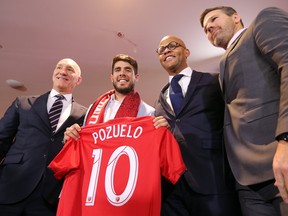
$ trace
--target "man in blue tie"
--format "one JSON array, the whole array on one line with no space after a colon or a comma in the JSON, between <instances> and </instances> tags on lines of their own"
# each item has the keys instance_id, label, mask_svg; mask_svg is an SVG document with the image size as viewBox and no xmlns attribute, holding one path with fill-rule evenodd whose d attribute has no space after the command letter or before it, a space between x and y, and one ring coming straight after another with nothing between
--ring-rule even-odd
<instances>
[{"instance_id":1,"label":"man in blue tie","mask_svg":"<svg viewBox=\"0 0 288 216\"><path fill-rule=\"evenodd\" d=\"M190 52L182 40L176 36L168 35L161 40L156 51L162 66L167 72L169 76L169 83L162 88L160 96L155 106L156 110L156 116L164 116L169 123L172 131L179 144L183 158L188 170L178 182L175 187L163 181L163 196L162 215L192 216L236 216L240 215L239 205L234 188L227 185L234 185L233 179L225 179L224 172L229 175L229 167L222 166L225 159L222 140L222 136L224 105L218 80L218 74L214 74L199 72L190 68L187 62Z\"/></svg>"},{"instance_id":2,"label":"man in blue tie","mask_svg":"<svg viewBox=\"0 0 288 216\"><path fill-rule=\"evenodd\" d=\"M63 134L66 128L74 123L82 123L87 109L73 100L72 93L76 86L80 84L82 79L80 67L73 59L62 59L57 64L52 75L53 85L52 90L39 96L21 96L16 99L7 110L0 121L0 214L4 216L20 216L24 215L35 216L55 216L58 200L62 185L63 184L55 179L51 170L47 169L47 166L56 155L63 148ZM52 124L50 123L48 113L56 100L60 93L62 97L61 103L57 105L58 108L54 111Z\"/></svg>"}]
</instances>

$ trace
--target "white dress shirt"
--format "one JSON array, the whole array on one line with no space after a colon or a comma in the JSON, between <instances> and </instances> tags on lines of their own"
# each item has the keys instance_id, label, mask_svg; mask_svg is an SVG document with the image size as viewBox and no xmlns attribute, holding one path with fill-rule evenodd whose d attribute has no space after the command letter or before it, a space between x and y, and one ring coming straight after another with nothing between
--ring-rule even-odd
<instances>
[{"instance_id":1,"label":"white dress shirt","mask_svg":"<svg viewBox=\"0 0 288 216\"><path fill-rule=\"evenodd\" d=\"M184 97L184 99L188 88L188 86L190 82L192 74L192 69L189 67L188 67L186 68L179 73L179 74L183 74L184 75L179 81L179 85L181 86L183 95ZM166 100L167 102L171 107L173 110L171 102L169 95L170 88L168 88L166 92ZM169 83L171 83L171 79L172 81L173 76L169 76Z\"/></svg>"},{"instance_id":2,"label":"white dress shirt","mask_svg":"<svg viewBox=\"0 0 288 216\"><path fill-rule=\"evenodd\" d=\"M63 94L63 95L65 99L62 100L63 104L63 106L59 121L58 122L56 130L57 131L60 127L66 120L69 116L71 112L72 106L72 94ZM47 111L48 113L56 99L57 99L56 95L61 94L56 91L57 90L52 89L48 97L47 106Z\"/></svg>"}]
</instances>

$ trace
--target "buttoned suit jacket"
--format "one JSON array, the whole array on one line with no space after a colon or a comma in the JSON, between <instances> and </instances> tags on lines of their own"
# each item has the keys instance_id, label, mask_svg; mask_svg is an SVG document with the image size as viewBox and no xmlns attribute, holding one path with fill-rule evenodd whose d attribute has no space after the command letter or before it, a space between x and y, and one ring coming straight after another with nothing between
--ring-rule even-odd
<instances>
[{"instance_id":1,"label":"buttoned suit jacket","mask_svg":"<svg viewBox=\"0 0 288 216\"><path fill-rule=\"evenodd\" d=\"M221 60L220 67L220 80L226 104L224 134L227 153L231 168L236 179L241 185L247 185L259 183L273 178L272 163L277 144L274 138L284 132L288 132L288 14L280 9L274 8L269 8L261 11L256 18L251 24L234 42L226 51Z\"/></svg>"},{"instance_id":2,"label":"buttoned suit jacket","mask_svg":"<svg viewBox=\"0 0 288 216\"><path fill-rule=\"evenodd\" d=\"M224 103L219 85L218 74L213 74L198 72L194 70L184 100L182 107L177 117L166 100L167 89L169 88L169 84L165 85L161 91L159 98L155 105L156 112L156 116L164 116L169 123L171 130L179 144L183 159L188 171L184 173L184 177L187 181L190 187L196 192L202 194L218 194L231 192L225 183L227 183L224 177L223 130Z\"/></svg>"},{"instance_id":3,"label":"buttoned suit jacket","mask_svg":"<svg viewBox=\"0 0 288 216\"><path fill-rule=\"evenodd\" d=\"M57 205L59 194L61 190L62 182L56 181L51 170L46 167L50 162L63 147L62 141L65 129L74 123L82 124L86 110L87 109L73 100L72 105L71 114L55 134L52 133L47 110L47 103L49 92L39 96L22 96L17 98L6 111L0 122L0 156L3 160L0 166L0 204L12 204L22 200L29 196L43 178L44 184L44 189L43 196L51 205Z\"/></svg>"}]
</instances>

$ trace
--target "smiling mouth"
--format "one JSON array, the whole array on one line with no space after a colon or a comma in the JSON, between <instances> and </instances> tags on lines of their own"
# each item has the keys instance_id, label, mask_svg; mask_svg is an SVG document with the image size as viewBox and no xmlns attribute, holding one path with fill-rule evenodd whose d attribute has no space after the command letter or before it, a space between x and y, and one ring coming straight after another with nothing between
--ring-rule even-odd
<instances>
[{"instance_id":1,"label":"smiling mouth","mask_svg":"<svg viewBox=\"0 0 288 216\"><path fill-rule=\"evenodd\" d=\"M120 83L127 83L129 81L125 79L121 79L117 81Z\"/></svg>"},{"instance_id":2,"label":"smiling mouth","mask_svg":"<svg viewBox=\"0 0 288 216\"><path fill-rule=\"evenodd\" d=\"M56 77L59 81L60 79L63 80L67 81L67 79L63 77Z\"/></svg>"},{"instance_id":3,"label":"smiling mouth","mask_svg":"<svg viewBox=\"0 0 288 216\"><path fill-rule=\"evenodd\" d=\"M173 59L175 57L173 56L167 56L165 59L165 61L169 61Z\"/></svg>"}]
</instances>

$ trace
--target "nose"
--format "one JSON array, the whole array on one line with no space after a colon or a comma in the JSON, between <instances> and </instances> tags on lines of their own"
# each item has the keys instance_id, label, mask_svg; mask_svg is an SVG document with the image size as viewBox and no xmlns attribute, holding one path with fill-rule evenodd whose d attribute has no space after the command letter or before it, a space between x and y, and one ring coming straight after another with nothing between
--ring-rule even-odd
<instances>
[{"instance_id":1,"label":"nose","mask_svg":"<svg viewBox=\"0 0 288 216\"><path fill-rule=\"evenodd\" d=\"M67 70L64 68L60 70L60 74L63 75L67 75Z\"/></svg>"},{"instance_id":2,"label":"nose","mask_svg":"<svg viewBox=\"0 0 288 216\"><path fill-rule=\"evenodd\" d=\"M126 74L125 75L125 70L123 69L122 68L119 72L120 77L121 76L125 76Z\"/></svg>"},{"instance_id":3,"label":"nose","mask_svg":"<svg viewBox=\"0 0 288 216\"><path fill-rule=\"evenodd\" d=\"M163 54L165 54L171 51L169 49L168 47L164 47L166 48L164 49Z\"/></svg>"}]
</instances>

